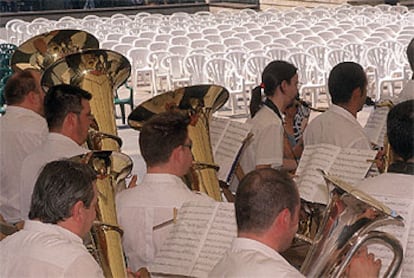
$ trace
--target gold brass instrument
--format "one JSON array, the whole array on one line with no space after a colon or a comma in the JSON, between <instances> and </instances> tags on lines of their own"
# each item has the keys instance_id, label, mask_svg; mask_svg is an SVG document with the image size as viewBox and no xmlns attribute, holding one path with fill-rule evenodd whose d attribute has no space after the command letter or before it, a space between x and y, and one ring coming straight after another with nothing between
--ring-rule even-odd
<instances>
[{"instance_id":1,"label":"gold brass instrument","mask_svg":"<svg viewBox=\"0 0 414 278\"><path fill-rule=\"evenodd\" d=\"M192 150L194 161L193 169L195 173L198 185L191 184L193 189L198 187L200 191L204 192L216 200L221 200L220 188L217 176L217 167L214 162L209 131L209 123L213 113L219 109L227 100L229 96L228 91L223 87L215 85L197 85L179 89L159 95L143 103L134 109L128 118L128 123L130 127L140 130L144 122L151 118L154 115L173 109L181 112L197 119L196 123L190 124L188 128L189 134L193 144Z\"/></svg>"},{"instance_id":2,"label":"gold brass instrument","mask_svg":"<svg viewBox=\"0 0 414 278\"><path fill-rule=\"evenodd\" d=\"M100 264L106 277L126 277L126 267L121 244L122 230L118 225L116 216L115 195L114 185L125 179L132 169L132 163L130 159L127 155L118 152L106 151L96 151L84 155L76 156L71 159L73 160L89 164L97 173L98 177L96 183L98 194L97 221L95 221L91 231L93 239L88 248L95 258Z\"/></svg>"},{"instance_id":3,"label":"gold brass instrument","mask_svg":"<svg viewBox=\"0 0 414 278\"><path fill-rule=\"evenodd\" d=\"M62 84L68 84L79 87L91 93L93 96L90 102L92 111L100 131L104 134L110 134L117 137L117 131L115 119L115 109L113 101L114 91L127 80L131 71L131 66L127 58L120 54L111 50L92 49L67 55L49 66L44 72L42 76L42 86L48 88L55 85ZM102 143L102 150L120 150L117 142L113 140L104 140Z\"/></svg>"},{"instance_id":4,"label":"gold brass instrument","mask_svg":"<svg viewBox=\"0 0 414 278\"><path fill-rule=\"evenodd\" d=\"M91 127L96 129L90 133L93 148L119 151L122 141L118 136L115 122L114 91L127 80L130 74L131 66L127 58L116 52L108 50L100 50L98 40L92 35L86 32L77 30L55 30L30 39L17 49L12 58L12 67L16 70L22 70L28 68L38 69L43 72L41 84L46 89L57 84L68 84L79 87L91 93L93 96L90 102L96 123ZM126 277L126 268L121 243L115 208L114 191L125 188L124 180L132 168L132 162L129 157L121 153L108 151L94 153L90 161L98 172L103 174L97 183L100 194L99 198L97 220L92 230L96 230L93 242L98 248L99 261L106 277Z\"/></svg>"},{"instance_id":5,"label":"gold brass instrument","mask_svg":"<svg viewBox=\"0 0 414 278\"><path fill-rule=\"evenodd\" d=\"M393 260L385 273L385 277L395 277L401 266L403 255L403 250L399 241L391 235L384 232L375 231L376 228L386 225L393 225L404 226L403 219L397 213L371 197L340 180L334 177L323 174L328 187L332 187L330 200L324 213L322 223L319 227L312 245L301 268L301 273L308 277L340 277L344 272L353 255L365 244L374 243L382 244L389 248L394 254Z\"/></svg>"},{"instance_id":6,"label":"gold brass instrument","mask_svg":"<svg viewBox=\"0 0 414 278\"><path fill-rule=\"evenodd\" d=\"M18 47L11 58L11 65L14 71L23 70L29 68L37 69L43 72L48 67L53 63L63 57L69 54L78 52L89 48L94 49L99 48L99 41L91 34L84 31L67 29L69 30L56 30L38 35L27 40Z\"/></svg>"}]
</instances>

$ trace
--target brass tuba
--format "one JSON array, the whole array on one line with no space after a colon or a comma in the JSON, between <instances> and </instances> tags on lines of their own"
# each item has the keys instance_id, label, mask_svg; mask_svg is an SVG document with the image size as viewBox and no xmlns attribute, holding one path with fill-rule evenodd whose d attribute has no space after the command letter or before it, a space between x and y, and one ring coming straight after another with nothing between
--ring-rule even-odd
<instances>
[{"instance_id":1,"label":"brass tuba","mask_svg":"<svg viewBox=\"0 0 414 278\"><path fill-rule=\"evenodd\" d=\"M384 205L371 197L340 180L334 177L323 174L325 180L328 186L332 186L330 201L324 213L324 217L301 268L301 273L308 277L338 277L344 273L346 267L354 255L362 245L372 243L379 243L384 245L390 249L394 254L393 260L385 273L385 277L394 277L398 272L402 262L403 254L403 250L399 241L391 235L384 232L375 231L376 228L386 225L393 225L404 226L403 219L394 211Z\"/></svg>"},{"instance_id":2,"label":"brass tuba","mask_svg":"<svg viewBox=\"0 0 414 278\"><path fill-rule=\"evenodd\" d=\"M106 151L95 151L85 155L73 156L72 160L89 164L97 172L97 178L96 185L99 193L98 198L97 221L94 221L91 231L91 241L87 243L88 249L101 266L106 277L126 277L127 273L121 242L121 238L123 233L117 222L114 185L124 180L131 171L132 167L132 163L127 155L118 152Z\"/></svg>"},{"instance_id":3,"label":"brass tuba","mask_svg":"<svg viewBox=\"0 0 414 278\"><path fill-rule=\"evenodd\" d=\"M121 245L121 235L118 227L114 199L115 190L124 187L124 179L132 167L132 160L127 156L118 152L122 142L118 136L115 122L114 91L127 80L130 74L131 66L127 58L114 51L97 49L99 45L98 40L92 35L84 31L76 30L54 30L34 37L23 43L14 54L12 58L12 67L16 70L31 68L37 69L43 72L41 82L43 87L49 87L60 84L68 84L82 88L92 94L91 108L98 126L92 133L94 141L99 138L98 144L94 144L93 148L99 147L111 151L94 153L89 161L102 176L97 182L97 186L100 193L98 199L97 220L93 228L94 242L98 249L99 261L106 277L126 277L125 261Z\"/></svg>"},{"instance_id":4,"label":"brass tuba","mask_svg":"<svg viewBox=\"0 0 414 278\"><path fill-rule=\"evenodd\" d=\"M90 102L92 112L97 123L100 132L112 135L117 137L117 131L115 119L115 109L113 101L115 90L128 79L131 71L131 66L127 58L120 54L111 50L89 49L81 52L69 54L52 64L45 70L42 76L42 86L47 88L59 84L68 84L79 87L91 93L93 96ZM119 144L114 140L103 140L102 147L103 150L119 150Z\"/></svg>"},{"instance_id":5,"label":"brass tuba","mask_svg":"<svg viewBox=\"0 0 414 278\"><path fill-rule=\"evenodd\" d=\"M215 85L196 85L182 88L156 96L136 107L128 117L128 122L129 126L135 129L140 129L145 121L154 115L173 109L181 112L193 117L197 118L195 125L190 124L188 129L190 137L193 143L192 151L194 160L193 169L196 177L192 185L192 189L198 189L216 200L221 200L219 181L217 177L218 166L214 162L209 131L209 123L213 113L219 109L227 100L229 96L228 91L223 87Z\"/></svg>"}]
</instances>

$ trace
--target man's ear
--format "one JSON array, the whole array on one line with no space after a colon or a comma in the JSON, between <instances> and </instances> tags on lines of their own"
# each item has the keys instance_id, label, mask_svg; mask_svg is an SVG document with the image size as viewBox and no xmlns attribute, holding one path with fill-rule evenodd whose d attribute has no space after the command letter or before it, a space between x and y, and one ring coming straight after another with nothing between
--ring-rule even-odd
<instances>
[{"instance_id":1,"label":"man's ear","mask_svg":"<svg viewBox=\"0 0 414 278\"><path fill-rule=\"evenodd\" d=\"M173 150L170 157L170 160L175 161L179 161L181 159L182 151L182 146L180 145L173 149Z\"/></svg>"},{"instance_id":2,"label":"man's ear","mask_svg":"<svg viewBox=\"0 0 414 278\"><path fill-rule=\"evenodd\" d=\"M284 208L279 214L276 219L276 224L279 225L277 226L282 228L284 227L288 227L291 221L291 214L288 208Z\"/></svg>"},{"instance_id":3,"label":"man's ear","mask_svg":"<svg viewBox=\"0 0 414 278\"><path fill-rule=\"evenodd\" d=\"M71 210L71 217L77 222L81 221L83 217L83 211L85 207L83 202L79 200L73 206Z\"/></svg>"}]
</instances>

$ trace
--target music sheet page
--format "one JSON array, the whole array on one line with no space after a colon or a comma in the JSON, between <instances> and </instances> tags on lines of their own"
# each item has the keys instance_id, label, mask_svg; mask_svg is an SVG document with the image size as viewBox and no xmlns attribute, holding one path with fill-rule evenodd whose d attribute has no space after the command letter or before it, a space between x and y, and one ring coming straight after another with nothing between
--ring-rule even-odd
<instances>
[{"instance_id":1,"label":"music sheet page","mask_svg":"<svg viewBox=\"0 0 414 278\"><path fill-rule=\"evenodd\" d=\"M373 160L375 157L377 152L373 150L363 150L347 148L343 148L337 157L332 165L329 170L329 174L337 177L352 185L356 184L362 179L363 179L369 170L373 162L367 162L367 160Z\"/></svg>"},{"instance_id":2,"label":"music sheet page","mask_svg":"<svg viewBox=\"0 0 414 278\"><path fill-rule=\"evenodd\" d=\"M320 144L316 145L306 146L296 172L299 191L302 198L309 201L326 204L328 201L328 189L324 180L318 169L322 169L330 175L337 177L352 185L364 178L372 163L366 160L375 159L376 151L368 150L363 150L344 148L328 144Z\"/></svg>"},{"instance_id":3,"label":"music sheet page","mask_svg":"<svg viewBox=\"0 0 414 278\"><path fill-rule=\"evenodd\" d=\"M328 191L324 180L321 174L316 169L321 169L328 172L335 159L340 152L342 148L328 144L318 144L314 145L306 146L303 152L296 172L297 178L296 180L301 198L302 198L308 201L316 202L326 204L328 201Z\"/></svg>"},{"instance_id":4,"label":"music sheet page","mask_svg":"<svg viewBox=\"0 0 414 278\"><path fill-rule=\"evenodd\" d=\"M404 227L393 225L384 226L377 229L378 230L389 233L397 238L402 244L404 251L404 257L402 270L400 273L400 277L413 277L414 273L414 232L412 228L414 223L414 204L408 195L406 199L374 194L370 194L375 198L394 210L404 218ZM375 244L369 246L369 251L374 253L376 257L381 258L382 264L381 275L383 275L393 258L393 253L387 248L382 245Z\"/></svg>"},{"instance_id":5,"label":"music sheet page","mask_svg":"<svg viewBox=\"0 0 414 278\"><path fill-rule=\"evenodd\" d=\"M364 125L364 130L366 133L371 142L379 146L383 146L384 137L386 129L386 120L389 109L388 107L378 107L374 109L373 109L369 116L369 117L365 126Z\"/></svg>"},{"instance_id":6,"label":"music sheet page","mask_svg":"<svg viewBox=\"0 0 414 278\"><path fill-rule=\"evenodd\" d=\"M232 167L241 148L251 129L251 125L250 124L219 118L213 117L210 127L210 132L212 140L214 160L220 167L218 174L219 180L227 181L229 177Z\"/></svg>"},{"instance_id":7,"label":"music sheet page","mask_svg":"<svg viewBox=\"0 0 414 278\"><path fill-rule=\"evenodd\" d=\"M237 234L233 203L217 202L189 202L183 204L178 213L177 221L162 247L158 253L153 263L148 268L150 272L186 276L207 277L210 271L230 246L233 239Z\"/></svg>"}]
</instances>

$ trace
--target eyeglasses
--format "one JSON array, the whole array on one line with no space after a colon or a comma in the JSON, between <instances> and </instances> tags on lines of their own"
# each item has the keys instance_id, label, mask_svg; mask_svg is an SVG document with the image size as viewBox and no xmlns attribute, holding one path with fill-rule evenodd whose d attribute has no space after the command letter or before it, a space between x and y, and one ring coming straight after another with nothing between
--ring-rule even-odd
<instances>
[{"instance_id":1,"label":"eyeglasses","mask_svg":"<svg viewBox=\"0 0 414 278\"><path fill-rule=\"evenodd\" d=\"M191 151L192 147L192 142L186 144L182 144L183 147L188 147Z\"/></svg>"}]
</instances>

